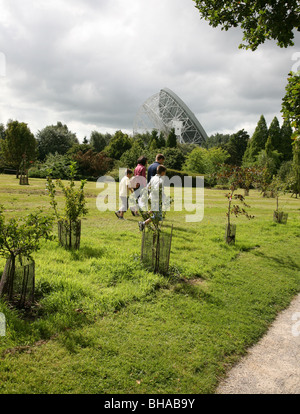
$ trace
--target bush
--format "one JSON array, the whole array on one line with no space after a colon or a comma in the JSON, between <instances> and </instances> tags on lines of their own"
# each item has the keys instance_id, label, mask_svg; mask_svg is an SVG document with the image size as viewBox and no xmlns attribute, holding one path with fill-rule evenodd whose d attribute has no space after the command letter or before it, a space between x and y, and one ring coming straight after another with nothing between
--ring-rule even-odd
<instances>
[{"instance_id":1,"label":"bush","mask_svg":"<svg viewBox=\"0 0 300 414\"><path fill-rule=\"evenodd\" d=\"M85 152L80 151L72 156L72 157L77 164L78 169L77 174L79 173L82 178L87 176L92 177L97 177L105 175L105 173L113 167L114 161L110 158L103 152L97 153L90 149Z\"/></svg>"},{"instance_id":2,"label":"bush","mask_svg":"<svg viewBox=\"0 0 300 414\"><path fill-rule=\"evenodd\" d=\"M50 169L51 171L51 176L56 179L65 179L69 177L69 166L71 162L68 156L56 153L54 154L49 154L46 158L44 163L39 162L35 163L33 167L29 171L29 177L40 178L46 178Z\"/></svg>"},{"instance_id":3,"label":"bush","mask_svg":"<svg viewBox=\"0 0 300 414\"><path fill-rule=\"evenodd\" d=\"M176 170L181 170L183 164L185 160L185 157L183 153L180 149L176 148L165 148L163 151L164 157L165 155L165 160L164 165L168 168L170 168Z\"/></svg>"},{"instance_id":4,"label":"bush","mask_svg":"<svg viewBox=\"0 0 300 414\"><path fill-rule=\"evenodd\" d=\"M191 178L192 176L192 187L195 188L196 186L196 177L199 176L203 176L203 174L201 174L189 173L185 171L181 171L172 169L167 169L166 176L170 179L175 176L179 176L180 177L182 181L182 185L184 185L184 177L190 176ZM209 181L209 176L205 176L204 174L204 185L205 187L209 187L210 186Z\"/></svg>"},{"instance_id":5,"label":"bush","mask_svg":"<svg viewBox=\"0 0 300 414\"><path fill-rule=\"evenodd\" d=\"M226 162L229 157L228 151L221 149L223 148L218 148L214 147L207 150L207 149L201 147L197 147L189 154L186 160L184 167L187 171L190 171L194 173L207 174L213 174L217 172L220 165Z\"/></svg>"}]
</instances>

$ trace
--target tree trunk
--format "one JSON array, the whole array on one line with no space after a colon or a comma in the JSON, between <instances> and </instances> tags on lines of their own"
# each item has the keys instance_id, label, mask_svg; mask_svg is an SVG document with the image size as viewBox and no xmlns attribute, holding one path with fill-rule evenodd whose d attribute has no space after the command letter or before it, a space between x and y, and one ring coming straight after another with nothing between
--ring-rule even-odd
<instances>
[{"instance_id":1,"label":"tree trunk","mask_svg":"<svg viewBox=\"0 0 300 414\"><path fill-rule=\"evenodd\" d=\"M67 249L79 249L80 245L81 231L81 221L79 220L75 222L73 222L65 220L59 220L58 223L58 233L59 241L60 245L66 248Z\"/></svg>"},{"instance_id":2,"label":"tree trunk","mask_svg":"<svg viewBox=\"0 0 300 414\"><path fill-rule=\"evenodd\" d=\"M236 225L234 224L228 224L226 225L225 234L225 242L228 244L235 244L236 230Z\"/></svg>"},{"instance_id":3,"label":"tree trunk","mask_svg":"<svg viewBox=\"0 0 300 414\"><path fill-rule=\"evenodd\" d=\"M148 268L155 273L167 274L169 269L169 264L171 248L172 237L173 229L173 225L170 234L160 231L156 232L148 231L147 232L143 231L142 238L141 260L144 265Z\"/></svg>"}]
</instances>

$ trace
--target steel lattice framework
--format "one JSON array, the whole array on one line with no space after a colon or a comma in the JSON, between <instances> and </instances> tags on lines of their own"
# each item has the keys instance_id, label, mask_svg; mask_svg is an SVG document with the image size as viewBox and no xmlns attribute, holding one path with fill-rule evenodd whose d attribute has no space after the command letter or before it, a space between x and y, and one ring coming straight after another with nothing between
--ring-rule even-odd
<instances>
[{"instance_id":1,"label":"steel lattice framework","mask_svg":"<svg viewBox=\"0 0 300 414\"><path fill-rule=\"evenodd\" d=\"M201 145L207 140L207 134L195 116L187 106L174 92L167 88L164 88L158 93L147 99L139 109L135 118L133 131L134 135L155 129L162 132L167 136L173 127L174 129L178 139L182 143L193 143Z\"/></svg>"}]
</instances>

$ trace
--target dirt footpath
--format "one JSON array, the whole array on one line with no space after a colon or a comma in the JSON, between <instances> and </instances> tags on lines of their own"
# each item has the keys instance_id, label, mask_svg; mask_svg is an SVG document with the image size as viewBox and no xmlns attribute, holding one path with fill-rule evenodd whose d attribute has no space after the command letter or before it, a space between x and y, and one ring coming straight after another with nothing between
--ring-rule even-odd
<instances>
[{"instance_id":1,"label":"dirt footpath","mask_svg":"<svg viewBox=\"0 0 300 414\"><path fill-rule=\"evenodd\" d=\"M256 345L249 349L248 354L234 367L229 372L227 377L218 387L216 394L300 394L300 294L292 302L290 306L277 317L264 337Z\"/></svg>"}]
</instances>

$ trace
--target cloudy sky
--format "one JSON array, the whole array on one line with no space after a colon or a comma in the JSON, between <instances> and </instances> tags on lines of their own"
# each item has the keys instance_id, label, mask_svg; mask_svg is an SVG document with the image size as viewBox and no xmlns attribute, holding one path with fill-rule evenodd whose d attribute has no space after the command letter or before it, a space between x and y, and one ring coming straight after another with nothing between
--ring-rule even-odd
<instances>
[{"instance_id":1,"label":"cloudy sky","mask_svg":"<svg viewBox=\"0 0 300 414\"><path fill-rule=\"evenodd\" d=\"M226 32L210 27L206 21L201 20L193 0L0 0L0 123L6 124L9 118L27 123L33 133L58 121L67 124L70 130L76 133L80 141L94 130L112 133L119 129L131 134L136 113L145 100L166 86L174 91L192 110L208 134L234 132L243 128L252 134L261 114L265 114L268 125L276 115L282 123L280 111L288 73L298 61L300 66L300 34L296 35L295 46L285 49L278 48L274 42L268 42L254 52L237 49L243 38L240 29L232 29Z\"/></svg>"}]
</instances>

